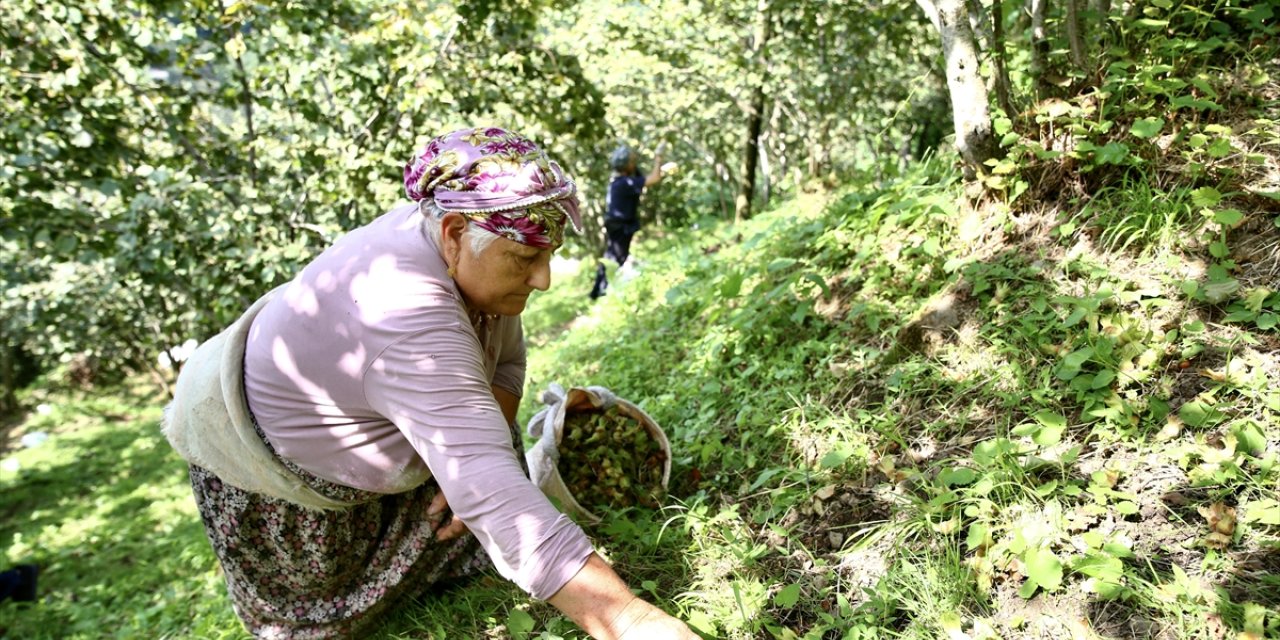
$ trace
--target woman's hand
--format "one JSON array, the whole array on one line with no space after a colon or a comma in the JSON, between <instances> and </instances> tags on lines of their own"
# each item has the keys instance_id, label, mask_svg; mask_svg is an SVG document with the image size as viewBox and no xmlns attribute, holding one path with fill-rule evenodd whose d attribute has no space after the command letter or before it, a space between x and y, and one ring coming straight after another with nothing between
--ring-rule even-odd
<instances>
[{"instance_id":1,"label":"woman's hand","mask_svg":"<svg viewBox=\"0 0 1280 640\"><path fill-rule=\"evenodd\" d=\"M671 616L655 606L636 597L613 622L610 630L616 640L701 640L684 622Z\"/></svg>"},{"instance_id":2,"label":"woman's hand","mask_svg":"<svg viewBox=\"0 0 1280 640\"><path fill-rule=\"evenodd\" d=\"M444 515L448 509L447 499L443 491L438 491L428 508L427 517L436 535L437 541L446 541L460 536L468 531L466 525L455 515L451 514L451 518L447 525L440 527Z\"/></svg>"},{"instance_id":3,"label":"woman's hand","mask_svg":"<svg viewBox=\"0 0 1280 640\"><path fill-rule=\"evenodd\" d=\"M547 601L564 613L594 638L602 640L699 640L685 623L667 614L653 605L634 595L603 559L593 553L579 572Z\"/></svg>"}]
</instances>

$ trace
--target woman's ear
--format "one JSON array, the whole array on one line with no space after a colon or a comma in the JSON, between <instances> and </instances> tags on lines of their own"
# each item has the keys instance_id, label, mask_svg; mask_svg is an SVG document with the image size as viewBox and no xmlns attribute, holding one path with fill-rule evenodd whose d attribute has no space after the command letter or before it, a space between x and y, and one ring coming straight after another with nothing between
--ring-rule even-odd
<instances>
[{"instance_id":1,"label":"woman's ear","mask_svg":"<svg viewBox=\"0 0 1280 640\"><path fill-rule=\"evenodd\" d=\"M468 228L467 218L458 212L448 212L440 219L442 247L441 248L446 264L451 267L456 267L461 256L463 237Z\"/></svg>"}]
</instances>

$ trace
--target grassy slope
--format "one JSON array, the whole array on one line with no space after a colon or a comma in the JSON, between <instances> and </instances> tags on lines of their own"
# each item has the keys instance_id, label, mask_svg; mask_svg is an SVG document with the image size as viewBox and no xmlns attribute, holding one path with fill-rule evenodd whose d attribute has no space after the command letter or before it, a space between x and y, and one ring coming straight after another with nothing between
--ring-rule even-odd
<instances>
[{"instance_id":1,"label":"grassy slope","mask_svg":"<svg viewBox=\"0 0 1280 640\"><path fill-rule=\"evenodd\" d=\"M1277 456L1280 439L1280 340L1268 320L1241 322L1184 294L1202 258L1201 233L1217 234L1185 207L1190 191L1177 189L1150 199L1109 194L1102 212L1006 215L999 205L967 210L943 170L921 168L888 186L852 185L826 207L793 201L739 229L721 228L690 238L674 238L646 264L645 273L574 324L571 334L538 353L530 383L602 384L641 404L666 427L678 452L672 508L660 518L638 513L599 533L627 573L676 595L672 606L718 637L884 637L932 637L953 630L1017 637L1219 637L1228 630L1280 634L1280 553ZM1253 209L1231 238L1232 246L1270 246L1272 257L1243 263L1237 274L1264 313L1280 311L1280 294L1259 285L1275 282L1274 250L1280 242L1275 215Z\"/></svg>"},{"instance_id":2,"label":"grassy slope","mask_svg":"<svg viewBox=\"0 0 1280 640\"><path fill-rule=\"evenodd\" d=\"M1091 214L1007 214L998 204L969 211L949 170L924 164L888 184L852 183L839 195L791 200L737 228L722 226L646 241L637 250L644 272L592 306L585 301L589 270L566 276L527 313L533 352L524 417L547 382L604 385L644 407L667 429L677 453L668 508L618 513L590 532L630 582L713 637L936 637L954 630L1003 637L1217 637L1245 630L1280 632L1280 468L1280 337L1188 299L1183 284L1200 260L1202 221L1158 209L1190 198L1174 190L1155 203L1113 195L1107 210L1160 219L1160 233L1129 232L1125 251L1105 252ZM0 533L9 563L35 558L47 567L39 606L0 605L0 626L12 638L241 637L189 497L182 466L155 432L160 397L114 394L28 398L53 407L17 426L10 437L41 430L53 433L44 446L8 453L0 474ZM384 637L505 637L530 628L534 637L581 637L566 621L495 578L404 609ZM1275 247L1280 238L1273 215L1251 210L1235 245ZM1275 266L1263 258L1238 275L1255 284ZM1280 294L1263 294L1255 302L1280 312ZM1234 508L1215 541L1207 519L1225 516Z\"/></svg>"},{"instance_id":3,"label":"grassy slope","mask_svg":"<svg viewBox=\"0 0 1280 640\"><path fill-rule=\"evenodd\" d=\"M1197 213L1197 191L1133 186L1099 194L1085 209L1009 210L997 203L969 209L950 170L926 163L885 184L856 179L837 195L799 197L736 228L720 225L641 242L642 275L589 304L590 268L567 273L526 312L533 352L524 417L546 384L601 384L642 405L667 430L677 454L667 509L618 513L590 533L629 581L713 637L931 637L960 632L976 637L1222 637L1244 631L1280 636L1280 391L1280 341L1273 322L1279 312L1280 234L1274 215L1245 201L1242 221L1222 228ZM190 499L183 467L156 432L161 397L127 389L86 395L32 390L27 405L47 404L12 427L0 472L0 534L8 563L34 560L46 566L40 605L0 604L0 635L11 637L242 637ZM383 632L386 637L579 636L567 621L492 576L404 610ZM1215 306L1190 297L1213 248L1206 238L1226 242L1240 287ZM39 448L17 448L19 435L51 433Z\"/></svg>"}]
</instances>

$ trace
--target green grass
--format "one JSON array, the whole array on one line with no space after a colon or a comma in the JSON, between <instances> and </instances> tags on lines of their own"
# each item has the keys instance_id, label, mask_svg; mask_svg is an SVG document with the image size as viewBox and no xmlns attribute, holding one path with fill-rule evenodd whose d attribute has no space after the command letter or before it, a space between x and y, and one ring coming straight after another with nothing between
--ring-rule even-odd
<instances>
[{"instance_id":1,"label":"green grass","mask_svg":"<svg viewBox=\"0 0 1280 640\"><path fill-rule=\"evenodd\" d=\"M666 429L675 451L670 498L661 511L617 511L587 531L633 587L711 638L929 638L964 632L971 637L1217 637L1210 630L1280 636L1280 336L1249 318L1234 319L1221 308L1273 300L1242 290L1214 305L1189 291L1187 266L1206 259L1185 221L1160 214L1096 246L1058 228L1087 214L1065 211L1040 233L1020 232L1000 209L979 211L996 234L967 234L956 177L946 167L924 163L891 182L853 181L843 192L789 200L747 222L639 238L640 276L589 302L593 261L558 272L555 289L535 297L525 317L531 357L522 422L538 409L537 396L550 383L605 386L644 408ZM0 625L10 637L243 637L194 510L183 466L162 442L155 425L163 398L117 390L27 398L53 407L46 415L34 411L11 435L48 430L45 445L7 453L0 476L3 539L9 563L34 560L47 567L39 605L0 605ZM379 638L582 638L557 611L491 575L400 608ZM1234 522L1215 540L1207 516L1234 508ZM1105 196L1123 209L1120 191Z\"/></svg>"},{"instance_id":2,"label":"green grass","mask_svg":"<svg viewBox=\"0 0 1280 640\"><path fill-rule=\"evenodd\" d=\"M0 604L0 636L18 638L184 637L247 638L226 602L221 579L192 500L185 466L160 435L158 421L164 398L144 389L114 389L88 395L65 393L44 394L27 400L39 408L10 434L14 446L22 434L48 433L48 439L38 446L8 452L0 469L0 535L7 565L31 561L41 565L39 604Z\"/></svg>"}]
</instances>

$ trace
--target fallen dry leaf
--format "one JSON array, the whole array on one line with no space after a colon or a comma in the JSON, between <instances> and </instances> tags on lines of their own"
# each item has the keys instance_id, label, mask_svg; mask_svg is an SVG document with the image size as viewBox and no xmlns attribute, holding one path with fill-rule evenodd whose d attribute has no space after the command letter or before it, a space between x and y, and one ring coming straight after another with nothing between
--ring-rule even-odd
<instances>
[{"instance_id":1,"label":"fallen dry leaf","mask_svg":"<svg viewBox=\"0 0 1280 640\"><path fill-rule=\"evenodd\" d=\"M1236 526L1236 510L1232 507L1227 506L1221 502L1217 502L1207 507L1198 508L1199 513L1205 518L1209 525L1210 531L1205 540L1206 545L1216 549L1223 549L1231 544Z\"/></svg>"}]
</instances>

